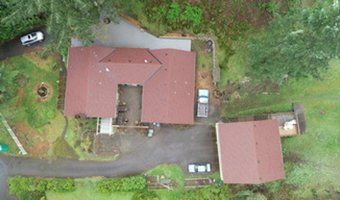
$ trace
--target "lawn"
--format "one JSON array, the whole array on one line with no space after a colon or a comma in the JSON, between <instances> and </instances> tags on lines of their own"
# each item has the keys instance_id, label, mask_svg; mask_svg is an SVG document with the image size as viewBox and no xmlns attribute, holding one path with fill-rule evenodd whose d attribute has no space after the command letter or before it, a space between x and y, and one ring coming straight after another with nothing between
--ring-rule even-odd
<instances>
[{"instance_id":1,"label":"lawn","mask_svg":"<svg viewBox=\"0 0 340 200\"><path fill-rule=\"evenodd\" d=\"M9 148L7 153L10 154L16 154L20 151L19 150L16 145L12 138L11 137L2 123L0 123L0 142L1 144L5 144L8 145Z\"/></svg>"},{"instance_id":2,"label":"lawn","mask_svg":"<svg viewBox=\"0 0 340 200\"><path fill-rule=\"evenodd\" d=\"M36 52L21 56L13 57L2 62L8 70L17 72L21 75L15 80L19 83L13 90L17 92L14 97L0 106L0 110L3 114L29 154L35 156L47 156L49 148L61 133L63 129L65 121L62 115L57 109L58 85L59 71L55 59L51 57L45 60L41 59ZM48 93L45 99L39 97L36 90L43 84L47 85L48 89Z\"/></svg>"},{"instance_id":3,"label":"lawn","mask_svg":"<svg viewBox=\"0 0 340 200\"><path fill-rule=\"evenodd\" d=\"M87 179L77 179L76 182L76 187L77 187L76 191L72 192L65 193L47 192L47 196L46 194L48 200L72 200L76 199L87 200L113 200L111 199L128 200L132 198L133 192L117 192L110 194L103 194L95 191L95 183L97 179L95 178L89 178Z\"/></svg>"},{"instance_id":4,"label":"lawn","mask_svg":"<svg viewBox=\"0 0 340 200\"><path fill-rule=\"evenodd\" d=\"M175 181L179 185L171 190L163 189L159 189L153 190L161 200L172 200L185 199L184 197L190 197L190 199L197 199L201 195L210 196L214 190L217 192L220 190L213 186L205 187L207 188L200 190L197 194L199 195L194 194L191 190L185 190L184 185L184 180L185 176L182 170L179 166L172 164L162 164L144 173L150 176L163 176L171 179ZM73 192L61 193L48 191L46 194L48 200L69 200L73 199L94 200L107 200L111 199L128 200L132 199L134 192L114 192L107 194L100 193L96 191L96 182L100 180L100 178L86 178L82 179L76 179L76 187L77 189ZM190 195L185 196L188 191L190 192ZM216 197L211 197L216 200ZM227 193L224 195L228 195Z\"/></svg>"},{"instance_id":5,"label":"lawn","mask_svg":"<svg viewBox=\"0 0 340 200\"><path fill-rule=\"evenodd\" d=\"M239 99L235 99L225 105L223 115L226 117L245 116L278 111L289 111L293 102L298 102L303 104L305 108L307 131L304 135L283 139L283 149L286 172L286 179L284 183L296 187L293 191L297 197L306 198L312 198L312 195L316 193L320 196L334 193L340 189L340 176L338 168L340 165L340 151L339 138L340 132L339 128L340 112L340 60L334 60L330 62L330 70L322 76L322 80L318 80L310 78L306 78L298 80L293 80L282 87L279 93L267 94L247 95Z\"/></svg>"}]
</instances>

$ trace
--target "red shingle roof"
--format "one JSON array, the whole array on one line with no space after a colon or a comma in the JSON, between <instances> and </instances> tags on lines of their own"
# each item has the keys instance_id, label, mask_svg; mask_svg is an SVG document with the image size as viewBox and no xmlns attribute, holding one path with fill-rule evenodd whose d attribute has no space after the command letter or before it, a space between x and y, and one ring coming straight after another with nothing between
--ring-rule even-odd
<instances>
[{"instance_id":1,"label":"red shingle roof","mask_svg":"<svg viewBox=\"0 0 340 200\"><path fill-rule=\"evenodd\" d=\"M74 47L69 49L68 71L66 88L65 107L65 115L70 116L81 114L91 117L116 117L117 91L118 84L134 84L143 86L142 103L142 115L141 117L143 122L155 122L177 124L192 124L194 112L195 78L195 53L184 51L171 49L151 50L146 49L120 48L115 49L103 47L91 46L93 47Z\"/></svg>"},{"instance_id":2,"label":"red shingle roof","mask_svg":"<svg viewBox=\"0 0 340 200\"><path fill-rule=\"evenodd\" d=\"M240 122L232 123L217 123L216 128L218 144L220 171L222 180L226 183L257 184L284 178L283 162L280 137L278 128L278 124L276 120L265 120L261 121Z\"/></svg>"}]
</instances>

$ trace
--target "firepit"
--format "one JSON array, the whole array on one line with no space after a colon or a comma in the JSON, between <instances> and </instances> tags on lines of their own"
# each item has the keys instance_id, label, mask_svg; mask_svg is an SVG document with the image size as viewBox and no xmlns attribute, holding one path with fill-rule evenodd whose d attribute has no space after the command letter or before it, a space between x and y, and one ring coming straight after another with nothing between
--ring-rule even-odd
<instances>
[{"instance_id":1,"label":"firepit","mask_svg":"<svg viewBox=\"0 0 340 200\"><path fill-rule=\"evenodd\" d=\"M52 94L51 87L46 83L43 82L38 85L37 84L36 91L36 92L38 96L38 101L41 102L45 101L51 97L51 92Z\"/></svg>"},{"instance_id":2,"label":"firepit","mask_svg":"<svg viewBox=\"0 0 340 200\"><path fill-rule=\"evenodd\" d=\"M44 86L42 86L38 88L37 92L40 97L46 97L48 93L48 91L46 87Z\"/></svg>"}]
</instances>

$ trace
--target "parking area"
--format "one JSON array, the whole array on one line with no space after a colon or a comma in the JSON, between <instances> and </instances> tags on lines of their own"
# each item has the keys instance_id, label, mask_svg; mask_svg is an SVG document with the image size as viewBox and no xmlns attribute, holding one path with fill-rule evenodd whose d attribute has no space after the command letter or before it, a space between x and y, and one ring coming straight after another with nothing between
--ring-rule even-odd
<instances>
[{"instance_id":1,"label":"parking area","mask_svg":"<svg viewBox=\"0 0 340 200\"><path fill-rule=\"evenodd\" d=\"M146 131L142 129L122 129L111 136L107 135L103 135L99 136L102 144L106 147L100 152L107 156L118 156L118 162L139 163L141 167L150 163L175 163L181 166L186 173L187 171L187 165L191 163L210 163L212 167L212 172L218 171L218 157L215 132L213 127L204 125L184 126L178 126L163 125L159 129L151 138L147 136Z\"/></svg>"}]
</instances>

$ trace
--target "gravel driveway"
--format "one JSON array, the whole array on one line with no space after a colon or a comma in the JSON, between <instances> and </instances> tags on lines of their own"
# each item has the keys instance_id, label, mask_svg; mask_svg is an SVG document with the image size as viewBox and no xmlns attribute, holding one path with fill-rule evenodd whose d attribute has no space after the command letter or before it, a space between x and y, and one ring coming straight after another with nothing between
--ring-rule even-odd
<instances>
[{"instance_id":1,"label":"gravel driveway","mask_svg":"<svg viewBox=\"0 0 340 200\"><path fill-rule=\"evenodd\" d=\"M208 162L212 163L213 171L218 170L218 165L217 150L214 131L212 127L201 125L196 126L175 128L171 127L165 127L152 138L146 141L142 144L136 147L135 150L128 154L124 154L121 158L115 161L107 162L85 161L65 160L61 159L55 160L45 160L30 158L25 158L0 156L0 168L1 172L0 177L0 199L9 199L7 192L7 185L6 181L8 176L17 175L24 175L44 177L76 177L103 176L112 177L139 174L162 163L174 163L179 164L186 172L186 167L188 163L197 162Z\"/></svg>"}]
</instances>

